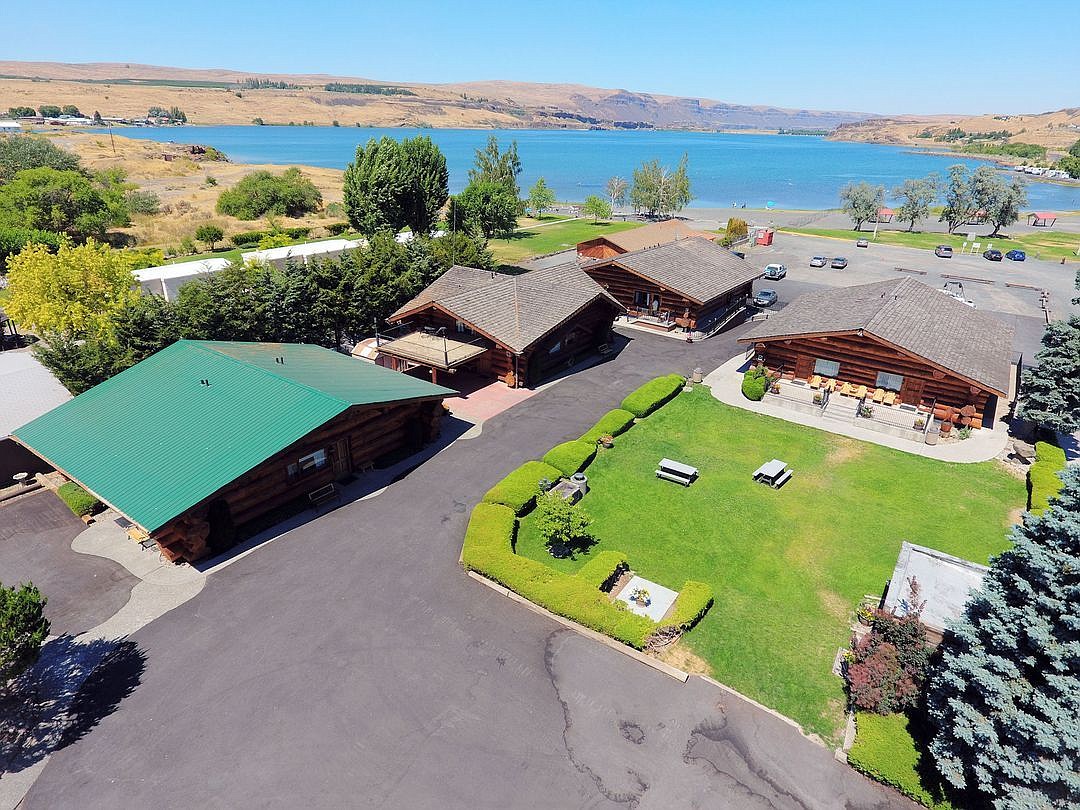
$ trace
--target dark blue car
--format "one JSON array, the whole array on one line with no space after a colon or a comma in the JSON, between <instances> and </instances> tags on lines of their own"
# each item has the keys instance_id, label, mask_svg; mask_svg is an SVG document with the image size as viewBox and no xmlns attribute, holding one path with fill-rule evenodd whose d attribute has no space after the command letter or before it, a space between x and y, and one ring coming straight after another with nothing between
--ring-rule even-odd
<instances>
[{"instance_id":1,"label":"dark blue car","mask_svg":"<svg viewBox=\"0 0 1080 810\"><path fill-rule=\"evenodd\" d=\"M1024 251L1016 249L1013 249L1008 251L1004 256L1010 260L1022 262L1026 260L1026 255Z\"/></svg>"}]
</instances>

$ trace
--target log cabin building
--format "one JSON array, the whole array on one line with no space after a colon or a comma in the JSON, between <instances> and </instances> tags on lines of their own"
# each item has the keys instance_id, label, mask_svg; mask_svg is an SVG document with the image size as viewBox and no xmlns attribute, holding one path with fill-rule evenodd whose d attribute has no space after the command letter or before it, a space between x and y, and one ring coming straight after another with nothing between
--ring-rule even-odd
<instances>
[{"instance_id":1,"label":"log cabin building","mask_svg":"<svg viewBox=\"0 0 1080 810\"><path fill-rule=\"evenodd\" d=\"M616 299L627 311L628 319L670 331L678 327L690 331L707 331L735 308L741 307L751 295L753 282L762 272L732 252L708 239L688 238L603 259L583 262L581 269Z\"/></svg>"},{"instance_id":2,"label":"log cabin building","mask_svg":"<svg viewBox=\"0 0 1080 810\"><path fill-rule=\"evenodd\" d=\"M611 340L612 321L624 311L618 302L573 263L511 275L455 265L387 319L399 327L384 343L380 338L377 353L392 358L396 369L406 372L421 367L429 370L433 382L441 374L461 370L505 382L509 387L535 387L560 371L598 351Z\"/></svg>"},{"instance_id":3,"label":"log cabin building","mask_svg":"<svg viewBox=\"0 0 1080 810\"><path fill-rule=\"evenodd\" d=\"M316 346L181 340L14 431L14 439L126 518L140 532L156 542L167 559L192 561L223 550L258 519L294 501L305 507L308 495L396 454L416 450L438 436L443 399L456 392Z\"/></svg>"},{"instance_id":4,"label":"log cabin building","mask_svg":"<svg viewBox=\"0 0 1080 810\"><path fill-rule=\"evenodd\" d=\"M703 238L711 240L717 235L691 228L684 222L677 219L670 219L636 228L603 235L578 243L577 248L578 257L584 259L604 259L689 238Z\"/></svg>"},{"instance_id":5,"label":"log cabin building","mask_svg":"<svg viewBox=\"0 0 1080 810\"><path fill-rule=\"evenodd\" d=\"M1014 390L1013 327L910 277L842 288L828 289L803 295L740 338L770 371L788 379L809 381L815 376L897 393L899 403L934 411L937 418L968 408L971 427L991 427L1001 401L1007 402Z\"/></svg>"}]
</instances>

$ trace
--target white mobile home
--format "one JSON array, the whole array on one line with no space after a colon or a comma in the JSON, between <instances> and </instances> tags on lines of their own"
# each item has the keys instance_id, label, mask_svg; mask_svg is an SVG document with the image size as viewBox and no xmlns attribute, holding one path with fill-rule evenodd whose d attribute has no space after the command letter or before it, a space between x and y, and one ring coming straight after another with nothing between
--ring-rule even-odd
<instances>
[{"instance_id":1,"label":"white mobile home","mask_svg":"<svg viewBox=\"0 0 1080 810\"><path fill-rule=\"evenodd\" d=\"M242 258L245 263L254 262L271 265L283 269L289 261L298 264L306 264L313 259L335 258L362 245L362 240L332 239L243 253Z\"/></svg>"},{"instance_id":2,"label":"white mobile home","mask_svg":"<svg viewBox=\"0 0 1080 810\"><path fill-rule=\"evenodd\" d=\"M206 277L229 266L230 260L223 258L211 258L142 269L133 273L145 293L160 295L168 301L174 301L181 286L193 280Z\"/></svg>"}]
</instances>

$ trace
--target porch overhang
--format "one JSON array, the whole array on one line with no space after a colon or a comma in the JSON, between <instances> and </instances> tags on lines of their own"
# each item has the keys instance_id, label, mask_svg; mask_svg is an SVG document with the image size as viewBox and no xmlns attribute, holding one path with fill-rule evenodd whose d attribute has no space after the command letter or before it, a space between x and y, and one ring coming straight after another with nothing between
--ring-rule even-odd
<instances>
[{"instance_id":1,"label":"porch overhang","mask_svg":"<svg viewBox=\"0 0 1080 810\"><path fill-rule=\"evenodd\" d=\"M468 341L459 340L421 330L417 330L387 342L379 343L377 352L422 365L448 371L471 361L482 355L489 350L490 346L476 340Z\"/></svg>"}]
</instances>

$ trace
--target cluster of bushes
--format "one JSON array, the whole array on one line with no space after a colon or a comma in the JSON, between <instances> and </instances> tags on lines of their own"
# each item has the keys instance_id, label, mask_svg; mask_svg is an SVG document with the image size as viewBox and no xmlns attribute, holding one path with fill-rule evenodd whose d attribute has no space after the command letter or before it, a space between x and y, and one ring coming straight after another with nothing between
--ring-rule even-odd
<instances>
[{"instance_id":1,"label":"cluster of bushes","mask_svg":"<svg viewBox=\"0 0 1080 810\"><path fill-rule=\"evenodd\" d=\"M0 227L0 274L6 273L6 262L8 257L20 253L25 246L32 244L41 244L47 246L51 252L58 251L63 238L57 233L36 228L18 227Z\"/></svg>"},{"instance_id":2,"label":"cluster of bushes","mask_svg":"<svg viewBox=\"0 0 1080 810\"><path fill-rule=\"evenodd\" d=\"M1049 506L1049 499L1058 494L1062 486L1059 474L1066 466L1066 457L1064 449L1050 442L1041 441L1036 443L1036 460L1028 470L1027 477L1028 503L1028 511L1037 515L1042 513Z\"/></svg>"},{"instance_id":3,"label":"cluster of bushes","mask_svg":"<svg viewBox=\"0 0 1080 810\"><path fill-rule=\"evenodd\" d=\"M332 222L334 223L329 223L324 226L329 234L333 236L337 236L346 233L350 227L348 222Z\"/></svg>"},{"instance_id":4,"label":"cluster of bushes","mask_svg":"<svg viewBox=\"0 0 1080 810\"><path fill-rule=\"evenodd\" d=\"M633 413L622 409L614 409L606 414L588 431L580 439L594 444L604 435L617 436L629 429L633 425L635 417Z\"/></svg>"},{"instance_id":5,"label":"cluster of bushes","mask_svg":"<svg viewBox=\"0 0 1080 810\"><path fill-rule=\"evenodd\" d=\"M306 238L310 235L311 227L296 227L280 229L276 231L264 230L257 230L243 231L232 234L229 238L236 247L245 247L255 245L268 237L284 236L291 240L297 240Z\"/></svg>"},{"instance_id":6,"label":"cluster of bushes","mask_svg":"<svg viewBox=\"0 0 1080 810\"><path fill-rule=\"evenodd\" d=\"M316 210L322 205L322 195L314 183L293 166L279 176L267 171L257 171L247 175L234 187L223 192L218 198L216 209L219 213L235 217L242 220L253 220L268 214L298 217Z\"/></svg>"},{"instance_id":7,"label":"cluster of bushes","mask_svg":"<svg viewBox=\"0 0 1080 810\"><path fill-rule=\"evenodd\" d=\"M568 575L514 552L519 517L533 505L541 482L584 469L595 456L596 436L623 433L634 421L629 408L609 412L580 439L558 445L540 461L528 461L497 483L474 509L465 537L462 559L466 568L480 573L551 611L641 650L655 634L678 632L691 628L704 614L714 601L710 587L704 583L688 581L683 586L668 620L661 626L612 602L600 588L610 585L628 566L624 553L605 550L594 555L576 574ZM677 374L648 382L626 398L646 416L672 397L685 381Z\"/></svg>"},{"instance_id":8,"label":"cluster of bushes","mask_svg":"<svg viewBox=\"0 0 1080 810\"><path fill-rule=\"evenodd\" d=\"M858 709L883 714L888 714L913 708L918 699L925 677L931 651L918 610L899 618L884 610L879 610L873 616L870 633L855 643L845 673L852 704ZM912 594L908 603L920 608L918 586L913 579L909 584Z\"/></svg>"},{"instance_id":9,"label":"cluster of bushes","mask_svg":"<svg viewBox=\"0 0 1080 810\"><path fill-rule=\"evenodd\" d=\"M743 219L735 217L730 217L727 223L724 236L721 239L721 246L729 247L736 242L744 238L748 235L748 223Z\"/></svg>"},{"instance_id":10,"label":"cluster of bushes","mask_svg":"<svg viewBox=\"0 0 1080 810\"><path fill-rule=\"evenodd\" d=\"M671 374L653 380L643 385L627 396L621 403L621 409L628 412L639 418L644 418L661 406L665 404L679 392L685 383L685 378L678 374Z\"/></svg>"},{"instance_id":11,"label":"cluster of bushes","mask_svg":"<svg viewBox=\"0 0 1080 810\"><path fill-rule=\"evenodd\" d=\"M764 397L768 384L768 373L764 366L754 366L744 374L743 380L741 386L742 394L748 399L754 401L760 401Z\"/></svg>"},{"instance_id":12,"label":"cluster of bushes","mask_svg":"<svg viewBox=\"0 0 1080 810\"><path fill-rule=\"evenodd\" d=\"M99 511L102 505L96 498L74 482L68 482L58 487L57 494L76 516L82 517L92 515Z\"/></svg>"},{"instance_id":13,"label":"cluster of bushes","mask_svg":"<svg viewBox=\"0 0 1080 810\"><path fill-rule=\"evenodd\" d=\"M562 443L556 446L543 456L543 461L559 470L562 475L568 477L584 469L593 459L596 453L596 441L589 442L583 438Z\"/></svg>"}]
</instances>

